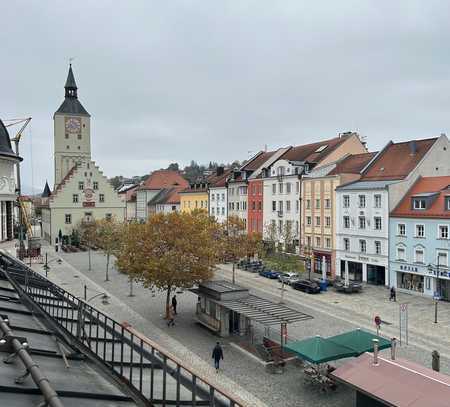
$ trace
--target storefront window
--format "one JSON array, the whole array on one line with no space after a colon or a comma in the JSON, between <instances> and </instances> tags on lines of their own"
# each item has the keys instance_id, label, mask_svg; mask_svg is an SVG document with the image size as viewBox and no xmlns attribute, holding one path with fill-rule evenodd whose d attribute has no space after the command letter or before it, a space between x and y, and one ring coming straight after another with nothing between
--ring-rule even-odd
<instances>
[{"instance_id":1,"label":"storefront window","mask_svg":"<svg viewBox=\"0 0 450 407\"><path fill-rule=\"evenodd\" d=\"M419 275L412 274L406 273L397 273L397 287L403 289L411 291L423 293L424 289L424 277Z\"/></svg>"}]
</instances>

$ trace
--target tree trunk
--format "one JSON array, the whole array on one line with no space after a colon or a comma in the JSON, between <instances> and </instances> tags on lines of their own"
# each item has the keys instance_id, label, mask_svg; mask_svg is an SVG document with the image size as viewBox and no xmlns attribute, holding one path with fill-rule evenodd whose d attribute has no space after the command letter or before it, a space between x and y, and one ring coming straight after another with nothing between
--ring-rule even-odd
<instances>
[{"instance_id":1,"label":"tree trunk","mask_svg":"<svg viewBox=\"0 0 450 407\"><path fill-rule=\"evenodd\" d=\"M89 245L88 250L88 257L89 261L88 270L91 271L91 248Z\"/></svg>"},{"instance_id":2,"label":"tree trunk","mask_svg":"<svg viewBox=\"0 0 450 407\"><path fill-rule=\"evenodd\" d=\"M167 288L166 301L166 314L165 319L168 319L169 317L170 299L171 289L170 285L168 289Z\"/></svg>"},{"instance_id":3,"label":"tree trunk","mask_svg":"<svg viewBox=\"0 0 450 407\"><path fill-rule=\"evenodd\" d=\"M109 265L110 255L108 252L106 256L107 257L106 266L106 277L105 281L109 281Z\"/></svg>"},{"instance_id":4,"label":"tree trunk","mask_svg":"<svg viewBox=\"0 0 450 407\"><path fill-rule=\"evenodd\" d=\"M232 283L235 284L235 263L233 260L232 267Z\"/></svg>"},{"instance_id":5,"label":"tree trunk","mask_svg":"<svg viewBox=\"0 0 450 407\"><path fill-rule=\"evenodd\" d=\"M132 297L134 296L133 289L133 279L130 278L129 282L130 286L129 296Z\"/></svg>"}]
</instances>

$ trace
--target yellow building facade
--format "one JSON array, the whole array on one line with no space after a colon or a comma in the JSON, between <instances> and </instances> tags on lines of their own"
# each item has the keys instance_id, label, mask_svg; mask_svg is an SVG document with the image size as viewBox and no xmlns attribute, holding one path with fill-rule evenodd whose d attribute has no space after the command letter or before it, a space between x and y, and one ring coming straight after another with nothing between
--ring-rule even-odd
<instances>
[{"instance_id":1,"label":"yellow building facade","mask_svg":"<svg viewBox=\"0 0 450 407\"><path fill-rule=\"evenodd\" d=\"M199 184L193 184L188 188L180 192L180 208L181 212L191 212L195 210L199 210L208 211L208 192L206 184L201 183Z\"/></svg>"}]
</instances>

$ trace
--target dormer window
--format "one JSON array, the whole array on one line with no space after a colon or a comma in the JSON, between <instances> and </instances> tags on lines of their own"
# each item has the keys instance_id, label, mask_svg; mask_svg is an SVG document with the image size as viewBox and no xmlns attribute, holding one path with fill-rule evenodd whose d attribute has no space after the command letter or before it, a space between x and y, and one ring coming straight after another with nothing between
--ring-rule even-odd
<instances>
[{"instance_id":1,"label":"dormer window","mask_svg":"<svg viewBox=\"0 0 450 407\"><path fill-rule=\"evenodd\" d=\"M426 209L426 200L424 199L413 198L413 209L416 210L422 210Z\"/></svg>"},{"instance_id":2,"label":"dormer window","mask_svg":"<svg viewBox=\"0 0 450 407\"><path fill-rule=\"evenodd\" d=\"M314 151L317 153L319 153L325 150L328 146L329 145L324 145L320 146L317 150Z\"/></svg>"}]
</instances>

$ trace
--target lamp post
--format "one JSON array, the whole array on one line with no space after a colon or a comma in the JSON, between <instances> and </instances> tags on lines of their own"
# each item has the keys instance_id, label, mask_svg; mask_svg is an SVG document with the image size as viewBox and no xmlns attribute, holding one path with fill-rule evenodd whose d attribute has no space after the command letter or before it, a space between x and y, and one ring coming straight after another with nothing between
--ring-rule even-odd
<instances>
[{"instance_id":1,"label":"lamp post","mask_svg":"<svg viewBox=\"0 0 450 407\"><path fill-rule=\"evenodd\" d=\"M441 290L440 283L440 279L439 260L437 265L434 265L430 263L427 267L429 271L437 273L436 274L436 290L433 297L435 302L434 323L438 323L438 303L440 298Z\"/></svg>"}]
</instances>

